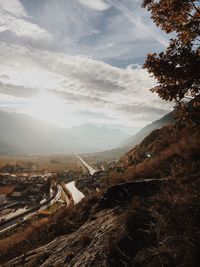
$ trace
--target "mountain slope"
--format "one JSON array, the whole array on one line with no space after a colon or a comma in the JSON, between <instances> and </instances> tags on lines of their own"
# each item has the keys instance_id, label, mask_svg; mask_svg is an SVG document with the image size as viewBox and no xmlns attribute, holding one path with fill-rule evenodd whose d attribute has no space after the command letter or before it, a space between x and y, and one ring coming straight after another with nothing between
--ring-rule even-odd
<instances>
[{"instance_id":1,"label":"mountain slope","mask_svg":"<svg viewBox=\"0 0 200 267\"><path fill-rule=\"evenodd\" d=\"M101 151L105 149L111 149L117 145L121 141L126 139L129 136L121 131L109 129L109 128L86 124L81 126L64 129L39 120L24 114L16 113L11 113L0 111L0 126L1 124L0 137L0 153L14 153L37 154L69 153L79 152L80 153L88 153Z\"/></svg>"},{"instance_id":2,"label":"mountain slope","mask_svg":"<svg viewBox=\"0 0 200 267\"><path fill-rule=\"evenodd\" d=\"M104 126L100 126L92 124L86 124L75 127L72 127L67 129L68 133L69 133L77 138L84 144L90 144L91 147L95 147L99 150L106 150L114 148L120 143L118 142L122 142L127 139L130 135L120 130L116 129L111 129Z\"/></svg>"},{"instance_id":3,"label":"mountain slope","mask_svg":"<svg viewBox=\"0 0 200 267\"><path fill-rule=\"evenodd\" d=\"M166 125L174 123L174 114L175 113L171 112L169 113L160 119L155 121L150 124L149 124L146 126L133 136L123 142L118 146L120 147L133 147L141 142L144 138L150 134L153 130L158 129Z\"/></svg>"},{"instance_id":4,"label":"mountain slope","mask_svg":"<svg viewBox=\"0 0 200 267\"><path fill-rule=\"evenodd\" d=\"M14 113L9 113L0 111L0 126L1 124L0 138L12 146L16 146L20 148L22 153L28 153L32 154L37 153L68 153L76 151L86 151L90 149L83 145L82 145L80 141L69 133L63 129L49 124L26 115Z\"/></svg>"},{"instance_id":5,"label":"mountain slope","mask_svg":"<svg viewBox=\"0 0 200 267\"><path fill-rule=\"evenodd\" d=\"M13 154L20 153L21 151L19 147L12 145L8 144L8 143L1 139L0 140L0 154Z\"/></svg>"},{"instance_id":6,"label":"mountain slope","mask_svg":"<svg viewBox=\"0 0 200 267\"><path fill-rule=\"evenodd\" d=\"M200 149L199 130L195 132L190 129L182 129L181 131L171 124L153 132L139 145L121 159L121 163L128 163L127 168L122 172L110 173L105 178L105 183L102 191L84 199L74 207L64 208L46 220L42 220L33 223L17 233L0 240L0 261L7 267L25 266L29 267L42 266L85 266L89 267L98 266L112 267L123 266L130 266L153 267L168 266L187 267L200 266L199 249L200 241L200 228L199 224L200 212ZM141 151L154 150L154 156L149 158L143 158Z\"/></svg>"}]
</instances>

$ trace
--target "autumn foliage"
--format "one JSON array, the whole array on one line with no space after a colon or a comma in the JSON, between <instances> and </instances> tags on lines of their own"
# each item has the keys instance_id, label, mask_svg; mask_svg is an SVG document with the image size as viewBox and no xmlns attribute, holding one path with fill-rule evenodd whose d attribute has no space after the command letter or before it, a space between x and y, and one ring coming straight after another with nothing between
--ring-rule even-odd
<instances>
[{"instance_id":1,"label":"autumn foliage","mask_svg":"<svg viewBox=\"0 0 200 267\"><path fill-rule=\"evenodd\" d=\"M175 100L179 109L184 106L189 106L188 112L192 113L193 117L199 119L200 107L199 102L200 104L200 1L188 0L143 0L143 6L151 13L151 17L157 26L159 27L167 33L172 33L173 39L171 39L169 44L165 51L159 54L153 53L148 55L144 68L148 69L149 73L153 74L159 83L153 88L151 90L159 95L163 99L171 101Z\"/></svg>"}]
</instances>

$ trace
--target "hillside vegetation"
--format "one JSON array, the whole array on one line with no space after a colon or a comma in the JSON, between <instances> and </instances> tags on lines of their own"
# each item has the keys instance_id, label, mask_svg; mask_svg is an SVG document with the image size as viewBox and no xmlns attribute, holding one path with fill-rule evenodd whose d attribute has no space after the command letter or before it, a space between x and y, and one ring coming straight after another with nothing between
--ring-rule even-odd
<instances>
[{"instance_id":1,"label":"hillside vegetation","mask_svg":"<svg viewBox=\"0 0 200 267\"><path fill-rule=\"evenodd\" d=\"M164 100L174 102L177 119L176 123L153 131L138 145L125 154L117 164L111 166L110 171L102 182L100 192L83 200L76 206L62 209L47 219L34 222L10 236L3 236L0 242L0 259L4 267L33 267L37 266L48 267L70 267L74 266L91 267L98 266L109 267L200 267L200 261L200 109L200 10L199 1L191 0L143 0L141 5L149 11L154 24L167 34L171 33L169 42L162 52L148 54L144 67L156 80L155 86L151 90L159 95ZM59 132L60 139L64 136ZM50 137L46 142L52 142ZM9 140L2 137L3 141ZM31 144L27 139L27 144ZM23 134L19 136L23 138Z\"/></svg>"},{"instance_id":2,"label":"hillside vegetation","mask_svg":"<svg viewBox=\"0 0 200 267\"><path fill-rule=\"evenodd\" d=\"M101 193L84 200L75 207L61 210L55 215L44 221L40 221L31 225L22 232L0 240L1 262L7 262L4 266L142 266L181 266L200 266L200 260L199 256L200 238L200 145L199 130L190 131L186 129L179 130L174 126L168 126L153 132L138 146L134 148L122 158L117 166L121 166L122 172L112 172L105 178ZM154 185L150 183L139 182L139 186L134 185L134 181L145 179L158 179L157 183L153 180ZM10 260L20 254L24 254L16 259ZM146 157L146 152L150 153L152 157ZM136 192L133 188L138 188Z\"/></svg>"}]
</instances>

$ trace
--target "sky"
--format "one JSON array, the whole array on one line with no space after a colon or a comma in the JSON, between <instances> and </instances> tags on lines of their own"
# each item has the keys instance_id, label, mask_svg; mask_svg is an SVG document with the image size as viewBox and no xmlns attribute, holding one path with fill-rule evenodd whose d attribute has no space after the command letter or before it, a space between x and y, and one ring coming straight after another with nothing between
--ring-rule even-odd
<instances>
[{"instance_id":1,"label":"sky","mask_svg":"<svg viewBox=\"0 0 200 267\"><path fill-rule=\"evenodd\" d=\"M135 0L0 0L0 109L28 114L35 117L63 127L69 127L86 123L100 124L129 130L138 129L168 113L172 108L174 104L163 101L155 94L151 93L149 89L156 85L156 81L142 67L148 52L159 52L165 49L168 43L168 36L155 27L147 11L141 8L141 1Z\"/></svg>"}]
</instances>

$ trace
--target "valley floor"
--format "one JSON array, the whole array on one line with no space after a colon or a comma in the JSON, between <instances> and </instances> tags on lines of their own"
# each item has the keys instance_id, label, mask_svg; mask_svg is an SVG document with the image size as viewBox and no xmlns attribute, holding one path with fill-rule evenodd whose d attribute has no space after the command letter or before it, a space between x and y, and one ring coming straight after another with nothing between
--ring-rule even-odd
<instances>
[{"instance_id":1,"label":"valley floor","mask_svg":"<svg viewBox=\"0 0 200 267\"><path fill-rule=\"evenodd\" d=\"M200 244L200 146L199 131L191 133L187 131L177 132L176 127L170 126L155 131L146 138L141 144L130 151L122 158L118 165L120 171L112 171L104 178L100 192L89 196L73 207L61 209L47 220L39 222L24 230L23 234L19 233L9 238L0 241L1 261L5 267L16 266L44 266L81 266L85 267L102 266L109 266L164 267L189 267L200 266L199 250ZM151 157L146 157L146 152L151 152Z\"/></svg>"}]
</instances>

